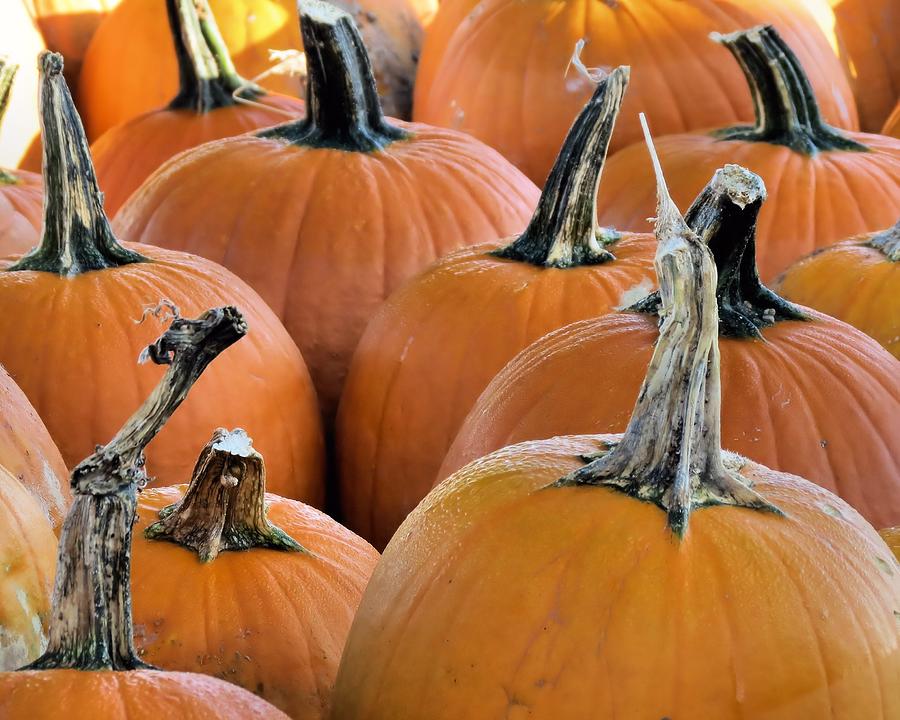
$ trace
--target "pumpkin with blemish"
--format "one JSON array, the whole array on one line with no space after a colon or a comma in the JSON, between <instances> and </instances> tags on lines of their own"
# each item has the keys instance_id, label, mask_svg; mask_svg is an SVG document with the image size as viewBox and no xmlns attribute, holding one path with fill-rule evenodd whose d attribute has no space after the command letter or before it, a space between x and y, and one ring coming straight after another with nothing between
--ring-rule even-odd
<instances>
[{"instance_id":1,"label":"pumpkin with blemish","mask_svg":"<svg viewBox=\"0 0 900 720\"><path fill-rule=\"evenodd\" d=\"M390 296L368 326L355 353L342 398L336 426L342 514L349 526L382 549L405 517L431 488L441 463L466 414L493 376L526 345L559 326L612 311L636 286L648 292L654 282L652 270L653 236L598 228L594 212L596 188L629 75L627 68L619 68L602 81L570 132L527 229L519 237L460 250L437 262Z\"/></svg>"},{"instance_id":2,"label":"pumpkin with blemish","mask_svg":"<svg viewBox=\"0 0 900 720\"><path fill-rule=\"evenodd\" d=\"M769 282L794 262L817 249L854 236L883 229L900 217L900 141L879 135L839 131L823 122L816 98L823 100L822 92L815 93L804 72L811 67L801 63L788 44L770 25L718 38L732 52L745 73L756 104L757 124L659 138L658 149L676 202L687 206L715 169L726 163L739 163L763 177L770 197L760 216L758 233L759 267L763 280ZM605 170L598 201L599 223L636 231L643 229L654 208L653 178L640 145L633 145L613 155Z\"/></svg>"},{"instance_id":3,"label":"pumpkin with blemish","mask_svg":"<svg viewBox=\"0 0 900 720\"><path fill-rule=\"evenodd\" d=\"M838 59L801 0L528 0L485 0L477 5L460 0L450 0L447 22L458 21L455 32L436 31L425 49L424 72L417 82L413 119L469 132L498 150L537 183L543 184L570 124L591 93L591 86L569 67L575 44L584 39L583 63L606 70L619 65L631 65L634 81L610 149L613 153L640 139L637 111L646 111L658 135L680 133L752 120L753 107L737 67L728 64L727 54L707 38L711 32L731 32L765 22L774 24L797 51L822 102L825 117L839 128L859 129L853 96Z\"/></svg>"},{"instance_id":4,"label":"pumpkin with blemish","mask_svg":"<svg viewBox=\"0 0 900 720\"><path fill-rule=\"evenodd\" d=\"M308 118L269 129L212 143L169 161L140 188L118 214L115 225L123 236L154 245L191 252L224 264L256 289L282 319L309 365L327 423L333 419L351 356L366 325L384 299L410 277L447 252L522 231L539 195L532 183L494 151L463 133L386 119L379 104L368 56L350 16L322 2L301 2L303 32L306 44L318 47L320 52L309 56Z\"/></svg>"},{"instance_id":5,"label":"pumpkin with blemish","mask_svg":"<svg viewBox=\"0 0 900 720\"><path fill-rule=\"evenodd\" d=\"M297 720L326 720L333 686L343 646L363 591L380 556L370 545L323 513L299 502L265 493L266 473L263 459L244 432L217 430L199 457L190 485L147 490L139 498L132 558L132 587L136 646L142 660L163 669L202 673L227 680L259 695Z\"/></svg>"},{"instance_id":6,"label":"pumpkin with blemish","mask_svg":"<svg viewBox=\"0 0 900 720\"><path fill-rule=\"evenodd\" d=\"M199 14L194 0L165 0L179 70L180 88L168 104L108 130L92 146L91 150L98 179L104 190L105 211L112 217L137 187L165 161L183 151L210 141L281 123L288 117L303 113L304 104L299 100L288 96L267 93L238 75L210 10Z\"/></svg>"},{"instance_id":7,"label":"pumpkin with blemish","mask_svg":"<svg viewBox=\"0 0 900 720\"><path fill-rule=\"evenodd\" d=\"M211 305L232 303L241 306L255 331L249 340L229 352L202 380L192 398L171 421L148 450L148 461L158 484L182 484L190 475L197 451L211 427L227 421L267 436L260 444L277 479L272 490L317 504L323 498L324 448L314 389L300 353L276 317L253 290L219 265L187 254L117 242L106 218L81 125L62 77L54 64L41 92L44 127L46 213L42 241L33 251L6 264L0 275L0 361L37 409L68 466L76 462L115 430L159 376L159 368L134 363L156 323L143 312L163 302L187 314Z\"/></svg>"},{"instance_id":8,"label":"pumpkin with blemish","mask_svg":"<svg viewBox=\"0 0 900 720\"><path fill-rule=\"evenodd\" d=\"M369 583L345 649L335 689L334 720L448 720L629 718L894 720L900 713L900 657L897 634L900 582L890 551L874 529L847 504L821 487L722 450L719 435L720 396L715 267L707 251L661 191L657 263L664 318L648 372L625 433L554 438L506 447L465 467L429 494L400 527ZM602 404L604 395L589 382L580 391ZM748 196L740 185L734 197L735 213Z\"/></svg>"},{"instance_id":9,"label":"pumpkin with blemish","mask_svg":"<svg viewBox=\"0 0 900 720\"><path fill-rule=\"evenodd\" d=\"M708 186L687 213L689 223L710 245L719 268L718 302L721 321L722 446L774 469L802 476L841 496L877 527L900 523L900 384L900 362L871 338L846 323L786 301L760 283L755 265L754 240L755 224L763 209L764 189L757 175L728 165L712 181L739 172L761 186L753 201L739 212L727 213L721 226L706 229ZM652 295L626 311L576 323L546 336L515 357L491 382L469 414L446 457L439 478L494 450L518 442L567 434L618 432L624 430L659 335L658 300Z\"/></svg>"},{"instance_id":10,"label":"pumpkin with blemish","mask_svg":"<svg viewBox=\"0 0 900 720\"><path fill-rule=\"evenodd\" d=\"M779 278L775 287L787 299L806 305L852 325L876 340L900 360L900 254L900 221L891 228L848 240L822 249L792 266Z\"/></svg>"}]
</instances>

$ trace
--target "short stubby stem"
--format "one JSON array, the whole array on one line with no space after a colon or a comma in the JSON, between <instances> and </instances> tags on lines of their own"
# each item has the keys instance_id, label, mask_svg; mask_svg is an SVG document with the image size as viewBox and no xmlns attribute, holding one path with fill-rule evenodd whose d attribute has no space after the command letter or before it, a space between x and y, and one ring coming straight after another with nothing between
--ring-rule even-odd
<instances>
[{"instance_id":1,"label":"short stubby stem","mask_svg":"<svg viewBox=\"0 0 900 720\"><path fill-rule=\"evenodd\" d=\"M888 260L892 262L900 262L900 220L893 227L873 236L869 242L870 245L884 253Z\"/></svg>"}]
</instances>

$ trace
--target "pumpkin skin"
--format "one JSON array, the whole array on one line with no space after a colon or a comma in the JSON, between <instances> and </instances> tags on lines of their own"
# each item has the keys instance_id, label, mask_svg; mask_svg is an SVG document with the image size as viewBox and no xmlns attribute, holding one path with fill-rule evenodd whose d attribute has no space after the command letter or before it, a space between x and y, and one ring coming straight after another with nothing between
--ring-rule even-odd
<instances>
[{"instance_id":1,"label":"pumpkin skin","mask_svg":"<svg viewBox=\"0 0 900 720\"><path fill-rule=\"evenodd\" d=\"M878 135L837 131L821 122L818 109L802 69L790 48L769 25L719 38L744 67L757 104L757 122L755 127L738 127L662 137L656 145L676 203L689 203L713 171L725 162L739 164L762 176L770 197L760 216L757 237L759 271L764 281L770 281L795 261L816 249L853 236L888 227L900 214L900 142ZM642 229L655 207L654 183L640 145L633 145L617 153L608 164L599 190L598 222L633 231Z\"/></svg>"},{"instance_id":2,"label":"pumpkin skin","mask_svg":"<svg viewBox=\"0 0 900 720\"><path fill-rule=\"evenodd\" d=\"M27 252L39 241L43 214L43 189L41 175L23 170L12 172L0 170L0 256Z\"/></svg>"},{"instance_id":3,"label":"pumpkin skin","mask_svg":"<svg viewBox=\"0 0 900 720\"><path fill-rule=\"evenodd\" d=\"M167 106L137 117L104 133L91 148L98 180L105 189L104 207L111 217L142 182L165 161L183 151L210 141L277 124L302 112L304 107L302 101L286 96L268 95L258 88L242 93L245 103L235 99L233 93L246 82L233 70L233 63L226 46L215 47L205 36L205 31L218 33L216 21L210 12L202 13L191 3L167 0L166 5L171 27L170 37L175 49L181 85L177 95Z\"/></svg>"},{"instance_id":4,"label":"pumpkin skin","mask_svg":"<svg viewBox=\"0 0 900 720\"><path fill-rule=\"evenodd\" d=\"M442 0L436 13L425 31L418 65L414 90L414 101L413 106L414 114L418 114L418 108L426 102L427 93L439 68L445 50L457 28L465 22L471 22L470 14L479 4L481 0Z\"/></svg>"},{"instance_id":5,"label":"pumpkin skin","mask_svg":"<svg viewBox=\"0 0 900 720\"><path fill-rule=\"evenodd\" d=\"M586 436L530 442L503 449L466 467L434 490L401 526L370 581L345 650L336 686L334 720L479 720L519 714L541 720L591 717L771 719L830 717L846 720L888 719L900 712L895 611L900 601L900 575L889 573L890 553L873 529L846 503L808 482L746 461L740 473L786 515L717 506L694 511L684 539L674 538L659 508L603 487L546 488L567 473L585 465L579 456L592 453L621 436ZM492 638L489 654L483 650L486 636Z\"/></svg>"},{"instance_id":6,"label":"pumpkin skin","mask_svg":"<svg viewBox=\"0 0 900 720\"><path fill-rule=\"evenodd\" d=\"M159 510L182 499L185 487L148 490L140 495L132 554L132 587L136 646L143 661L167 670L184 670L220 677L255 692L296 719L326 718L341 652L364 588L380 556L370 545L326 515L304 504L267 493L268 519L314 555L257 548L220 554L213 560L203 564L194 553L173 543L145 539L143 530L158 518Z\"/></svg>"},{"instance_id":7,"label":"pumpkin skin","mask_svg":"<svg viewBox=\"0 0 900 720\"><path fill-rule=\"evenodd\" d=\"M337 128L337 137L379 137L376 149L336 149L329 141L291 141L292 134L350 118L338 102L323 96L306 104L325 113L325 120L310 119L211 143L167 162L132 197L117 216L115 226L122 235L151 244L195 253L225 265L257 290L284 322L309 365L326 421L333 418L350 359L368 320L391 291L430 262L454 249L507 236L523 229L539 195L532 183L494 151L460 132L411 123L384 120L378 108L354 109L355 117L379 116L373 127ZM319 75L329 81L310 79L310 93L335 92L344 73L356 78L346 88L370 88L372 81L363 57L348 57L339 49ZM316 21L304 17L304 32L324 32ZM355 30L345 14L340 21L347 33ZM373 95L346 100L364 105Z\"/></svg>"},{"instance_id":8,"label":"pumpkin skin","mask_svg":"<svg viewBox=\"0 0 900 720\"><path fill-rule=\"evenodd\" d=\"M216 305L233 304L242 309L252 330L248 338L224 355L198 382L191 397L146 450L148 466L158 485L180 484L189 478L198 447L203 446L210 427L224 423L243 426L266 440L259 442L272 470L272 491L316 504L323 498L324 452L315 393L302 357L272 312L252 290L226 270L206 260L188 254L131 244L127 247L151 260L67 277L39 271L0 272L0 308L16 308L0 317L0 332L12 340L0 347L0 360L34 404L70 467L90 452L100 439L110 437L162 375L160 368L134 363L154 329L136 323L143 308L157 304L163 297L189 316ZM36 331L46 326L49 307L60 320L51 334ZM71 388L67 393L54 392L59 386Z\"/></svg>"},{"instance_id":9,"label":"pumpkin skin","mask_svg":"<svg viewBox=\"0 0 900 720\"><path fill-rule=\"evenodd\" d=\"M893 111L886 121L881 133L884 135L896 138L900 138L900 102L898 102Z\"/></svg>"},{"instance_id":10,"label":"pumpkin skin","mask_svg":"<svg viewBox=\"0 0 900 720\"><path fill-rule=\"evenodd\" d=\"M66 717L76 720L208 720L213 716L218 720L288 720L288 716L255 695L225 681L193 673L161 672L153 670L113 671L52 670L48 671L21 671L0 674L0 715L6 720L50 720L59 717L60 698L65 698Z\"/></svg>"},{"instance_id":11,"label":"pumpkin skin","mask_svg":"<svg viewBox=\"0 0 900 720\"><path fill-rule=\"evenodd\" d=\"M898 561L900 561L900 527L893 528L889 528L878 531L882 538L891 549Z\"/></svg>"},{"instance_id":12,"label":"pumpkin skin","mask_svg":"<svg viewBox=\"0 0 900 720\"><path fill-rule=\"evenodd\" d=\"M46 623L50 609L50 597L56 559L56 537L43 509L37 502L5 467L0 466L0 566L4 569L0 584L0 672L15 670L39 656L46 642Z\"/></svg>"},{"instance_id":13,"label":"pumpkin skin","mask_svg":"<svg viewBox=\"0 0 900 720\"><path fill-rule=\"evenodd\" d=\"M600 86L573 126L528 227L518 238L462 249L443 258L392 294L368 325L354 355L342 396L336 427L342 515L348 525L382 549L405 517L431 488L442 461L469 409L495 374L524 347L557 327L612 311L635 286L648 291L656 282L651 265L656 243L652 235L627 234L601 247L606 256L598 258L588 243L604 232L595 226L593 197L628 76L626 69L615 69Z\"/></svg>"},{"instance_id":14,"label":"pumpkin skin","mask_svg":"<svg viewBox=\"0 0 900 720\"><path fill-rule=\"evenodd\" d=\"M0 407L4 408L0 422L0 467L4 468L26 488L37 501L43 514L51 523L54 529L59 527L71 501L67 468L45 425L22 391L4 369L0 366Z\"/></svg>"},{"instance_id":15,"label":"pumpkin skin","mask_svg":"<svg viewBox=\"0 0 900 720\"><path fill-rule=\"evenodd\" d=\"M42 37L21 1L4 2L3 21L0 25L0 47L3 55L19 66L0 130L0 168L13 168L21 166L33 144L39 143L40 126L38 110L35 101L38 91L37 57L45 48ZM31 155L31 161L25 169L40 170L39 156L36 168L34 164L35 155Z\"/></svg>"},{"instance_id":16,"label":"pumpkin skin","mask_svg":"<svg viewBox=\"0 0 900 720\"><path fill-rule=\"evenodd\" d=\"M164 105L178 90L178 73L174 53L159 50L170 48L168 22L160 0L123 0L99 27L85 57L79 88L79 101L89 138L95 140L108 129ZM362 25L362 31L375 56L376 72L387 109L393 114L409 114L412 81L422 30L414 9L408 0L340 0L336 4L351 12ZM250 80L276 64L269 57L269 50L302 49L295 0L208 0L239 73ZM267 90L293 96L301 89L300 79L286 75L271 75L261 81ZM133 77L141 77L141 83L134 83Z\"/></svg>"},{"instance_id":17,"label":"pumpkin skin","mask_svg":"<svg viewBox=\"0 0 900 720\"><path fill-rule=\"evenodd\" d=\"M788 473L801 474L842 497L878 528L900 522L900 448L895 430L900 422L900 364L873 340L849 325L809 310L810 321L781 321L762 331L763 341L720 337L723 405L722 447ZM521 353L492 381L466 419L441 468L439 478L498 448L522 441L567 434L617 432L626 426L657 337L657 317L634 313L619 313L580 322L549 334Z\"/></svg>"},{"instance_id":18,"label":"pumpkin skin","mask_svg":"<svg viewBox=\"0 0 900 720\"><path fill-rule=\"evenodd\" d=\"M801 0L688 0L554 1L486 0L460 25L443 50L429 48L429 53L440 54L439 68L417 88L414 120L467 131L500 151L539 185L543 183L566 131L590 93L590 83L573 71L563 77L577 41L587 39L582 58L588 67L632 66L635 81L623 108L622 120L612 141L611 153L639 140L638 110L646 112L657 135L675 134L752 119L752 100L741 85L739 69L729 64L726 54L707 38L711 32L727 32L768 22L777 26L798 53L823 104L824 115L834 125L854 130L859 127L852 94L836 57Z\"/></svg>"},{"instance_id":19,"label":"pumpkin skin","mask_svg":"<svg viewBox=\"0 0 900 720\"><path fill-rule=\"evenodd\" d=\"M896 292L900 284L900 257L892 260L880 249L872 245L872 239L891 231L854 238L820 250L792 266L778 280L776 288L784 297L832 316L852 325L876 340L900 360L900 293ZM900 239L900 227L894 227L893 232ZM895 241L900 249L900 241Z\"/></svg>"}]
</instances>

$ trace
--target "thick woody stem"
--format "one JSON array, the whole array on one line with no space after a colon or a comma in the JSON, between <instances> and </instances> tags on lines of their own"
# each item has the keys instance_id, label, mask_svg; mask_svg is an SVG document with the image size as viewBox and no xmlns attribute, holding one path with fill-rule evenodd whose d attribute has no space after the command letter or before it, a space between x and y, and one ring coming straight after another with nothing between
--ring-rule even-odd
<instances>
[{"instance_id":1,"label":"thick woody stem","mask_svg":"<svg viewBox=\"0 0 900 720\"><path fill-rule=\"evenodd\" d=\"M606 262L615 259L606 244L596 220L596 206L597 190L608 148L630 75L630 67L618 67L597 85L593 95L572 126L547 180L536 210L526 230L513 243L495 252L497 256L549 267L561 268Z\"/></svg>"},{"instance_id":2,"label":"thick woody stem","mask_svg":"<svg viewBox=\"0 0 900 720\"><path fill-rule=\"evenodd\" d=\"M242 429L229 432L220 428L215 431L211 440L204 448L197 462L188 488L180 501L160 511L160 520L144 530L148 539L172 541L196 552L203 562L213 561L221 551L244 550L256 547L288 551L306 551L295 540L267 520L265 498L265 468L263 458L252 446L252 441Z\"/></svg>"},{"instance_id":3,"label":"thick woody stem","mask_svg":"<svg viewBox=\"0 0 900 720\"><path fill-rule=\"evenodd\" d=\"M76 466L72 473L73 503L61 533L47 652L24 669L50 669L54 668L130 670L145 665L138 659L133 644L130 589L130 545L138 491L146 482L143 450L185 398L191 386L214 358L246 333L247 327L240 313L231 306L208 311L195 320L179 319L145 352L154 362L170 366L151 395L112 440Z\"/></svg>"},{"instance_id":4,"label":"thick woody stem","mask_svg":"<svg viewBox=\"0 0 900 720\"><path fill-rule=\"evenodd\" d=\"M900 262L900 220L893 227L875 235L869 242L871 246L883 252L888 259L893 262Z\"/></svg>"},{"instance_id":5,"label":"thick woody stem","mask_svg":"<svg viewBox=\"0 0 900 720\"><path fill-rule=\"evenodd\" d=\"M42 77L41 92L44 192L45 196L43 233L39 246L10 267L7 271L36 270L68 276L147 260L143 256L121 246L116 239L103 209L103 196L99 189L86 137L63 75L63 58L60 54L44 52L39 61Z\"/></svg>"},{"instance_id":6,"label":"thick woody stem","mask_svg":"<svg viewBox=\"0 0 900 720\"><path fill-rule=\"evenodd\" d=\"M720 443L720 390L716 295L716 269L706 245L689 229L670 197L645 124L645 131L657 178L659 200L655 231L659 242L656 265L661 291L661 331L629 425L620 442L576 471L558 481L557 485L597 485L614 488L641 500L654 503L666 512L670 528L679 537L685 534L692 509L709 505L728 505L772 511L776 509L751 489L734 469L725 466Z\"/></svg>"},{"instance_id":7,"label":"thick woody stem","mask_svg":"<svg viewBox=\"0 0 900 720\"><path fill-rule=\"evenodd\" d=\"M298 4L303 42L308 70L307 87L307 117L299 121L282 125L256 133L260 137L279 139L301 146L339 149L355 152L368 152L381 149L393 142L409 136L405 131L390 124L383 114L369 58L352 17L334 6L319 0L301 0Z\"/></svg>"},{"instance_id":8,"label":"thick woody stem","mask_svg":"<svg viewBox=\"0 0 900 720\"><path fill-rule=\"evenodd\" d=\"M826 124L822 118L812 87L797 57L773 26L765 25L726 35L715 33L710 37L731 51L743 70L749 84L755 107L756 123L755 127L732 127L716 132L722 139L772 143L787 146L796 152L811 155L827 150L868 151L867 147L851 139L836 129Z\"/></svg>"}]
</instances>

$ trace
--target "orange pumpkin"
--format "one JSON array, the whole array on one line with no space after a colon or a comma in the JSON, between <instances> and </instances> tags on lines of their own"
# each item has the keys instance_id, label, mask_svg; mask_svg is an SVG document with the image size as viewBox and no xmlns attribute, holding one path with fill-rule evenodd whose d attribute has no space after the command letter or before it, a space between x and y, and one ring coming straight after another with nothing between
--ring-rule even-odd
<instances>
[{"instance_id":1,"label":"orange pumpkin","mask_svg":"<svg viewBox=\"0 0 900 720\"><path fill-rule=\"evenodd\" d=\"M50 597L56 552L56 537L43 509L37 502L4 466L0 465L0 568L4 568L0 580L0 672L13 670L39 657L46 639L47 622L50 609Z\"/></svg>"},{"instance_id":2,"label":"orange pumpkin","mask_svg":"<svg viewBox=\"0 0 900 720\"><path fill-rule=\"evenodd\" d=\"M0 407L4 408L0 422L0 467L4 468L26 488L36 499L44 516L50 521L54 529L60 525L71 500L71 494L67 483L68 472L59 451L41 419L24 394L1 366L0 369Z\"/></svg>"},{"instance_id":3,"label":"orange pumpkin","mask_svg":"<svg viewBox=\"0 0 900 720\"><path fill-rule=\"evenodd\" d=\"M518 232L524 227L538 195L536 187L497 153L463 133L385 119L378 104L368 58L349 15L320 3L309 5L302 19L305 42L320 49L309 57L308 118L263 131L213 143L169 161L136 192L115 219L121 235L163 247L187 250L224 264L256 288L284 322L309 365L326 419L333 417L351 356L368 320L386 296L410 276L451 250Z\"/></svg>"},{"instance_id":4,"label":"orange pumpkin","mask_svg":"<svg viewBox=\"0 0 900 720\"><path fill-rule=\"evenodd\" d=\"M175 95L178 89L178 70L175 53L168 53L170 32L161 0L123 0L97 30L85 58L78 94L89 138L95 139L108 129L164 105ZM335 4L352 13L373 55L380 95L389 113L408 117L412 100L412 86L422 29L411 0L338 0ZM270 50L302 50L296 0L198 0L215 15L226 46L231 50L237 70L245 77L252 79L274 67L278 62L270 57ZM261 82L269 90L295 96L301 88L300 78L287 74L269 74Z\"/></svg>"},{"instance_id":5,"label":"orange pumpkin","mask_svg":"<svg viewBox=\"0 0 900 720\"><path fill-rule=\"evenodd\" d=\"M716 346L716 270L701 242L688 229L670 202L660 202L657 260L664 310L659 342L625 434L555 438L508 447L466 467L425 498L390 543L367 588L344 653L336 685L333 720L394 720L398 718L574 720L585 718L839 718L843 720L887 720L900 714L900 667L895 616L900 602L900 574L892 569L890 551L875 531L848 505L824 489L721 450L719 439L719 359ZM595 385L581 391L604 403Z\"/></svg>"},{"instance_id":6,"label":"orange pumpkin","mask_svg":"<svg viewBox=\"0 0 900 720\"><path fill-rule=\"evenodd\" d=\"M49 48L64 55L66 62L66 74L70 83L74 83L77 79L81 64L91 38L105 16L118 5L121 0L23 0L37 24Z\"/></svg>"},{"instance_id":7,"label":"orange pumpkin","mask_svg":"<svg viewBox=\"0 0 900 720\"><path fill-rule=\"evenodd\" d=\"M38 410L70 466L119 426L128 409L157 381L158 370L148 366L135 367L133 361L151 331L136 322L144 309L165 302L189 314L214 304L240 304L255 331L250 340L226 355L220 364L201 382L193 398L169 424L150 449L148 458L160 484L178 484L190 476L196 453L210 429L222 420L268 436L261 445L277 478L272 490L313 502L321 501L324 455L316 396L301 355L278 320L256 293L230 273L211 262L186 254L118 243L104 214L82 129L62 76L51 74L45 78L42 99L45 145L46 224L40 246L0 272L0 332L6 340L0 347L0 360Z\"/></svg>"},{"instance_id":8,"label":"orange pumpkin","mask_svg":"<svg viewBox=\"0 0 900 720\"><path fill-rule=\"evenodd\" d=\"M140 495L133 551L132 587L136 645L141 659L163 669L191 671L221 677L256 693L298 720L327 719L331 693L343 645L365 586L380 556L370 545L323 513L301 503L265 493L266 476L263 459L244 432L219 430L201 454L189 486L148 490Z\"/></svg>"},{"instance_id":9,"label":"orange pumpkin","mask_svg":"<svg viewBox=\"0 0 900 720\"><path fill-rule=\"evenodd\" d=\"M342 515L349 526L380 547L384 547L400 523L430 489L446 453L469 409L496 373L522 349L554 328L611 311L637 286L649 291L653 283L652 263L654 240L652 235L620 234L596 227L594 200L608 145L628 79L628 68L619 68L603 81L571 129L527 229L510 243L480 245L448 255L393 294L369 324L355 354L342 397L336 428Z\"/></svg>"},{"instance_id":10,"label":"orange pumpkin","mask_svg":"<svg viewBox=\"0 0 900 720\"><path fill-rule=\"evenodd\" d=\"M888 117L882 130L882 134L892 137L900 139L900 102L899 100L892 114Z\"/></svg>"},{"instance_id":11,"label":"orange pumpkin","mask_svg":"<svg viewBox=\"0 0 900 720\"><path fill-rule=\"evenodd\" d=\"M898 561L900 561L900 527L881 529L880 534L882 538L887 544L890 547Z\"/></svg>"},{"instance_id":12,"label":"orange pumpkin","mask_svg":"<svg viewBox=\"0 0 900 720\"><path fill-rule=\"evenodd\" d=\"M13 171L0 167L0 255L26 251L34 246L39 237L42 214L43 193L40 175L23 170ZM19 69L17 65L0 57L0 137L2 137L2 123L8 107L14 79Z\"/></svg>"},{"instance_id":13,"label":"orange pumpkin","mask_svg":"<svg viewBox=\"0 0 900 720\"><path fill-rule=\"evenodd\" d=\"M900 215L900 142L883 136L840 132L822 122L816 101L796 56L772 27L762 27L720 38L720 42L730 49L744 69L757 105L757 124L753 127L732 127L710 132L669 136L659 140L658 147L664 170L671 179L675 202L688 204L716 168L727 162L736 162L758 173L766 182L770 199L760 217L758 236L760 274L767 282L803 255L846 238L886 227ZM632 145L611 158L601 184L598 211L600 223L631 230L640 230L654 210L653 178L640 145Z\"/></svg>"},{"instance_id":14,"label":"orange pumpkin","mask_svg":"<svg viewBox=\"0 0 900 720\"><path fill-rule=\"evenodd\" d=\"M179 405L208 364L221 352L247 333L247 324L236 308L226 307L208 311L195 320L178 319L146 352L148 357L169 367L157 387L112 439L75 467L71 480L76 497L61 534L46 652L17 672L0 672L0 716L7 720L51 720L59 717L63 706L66 718L125 720L200 720L205 718L283 720L288 717L253 694L221 680L189 673L168 673L149 668L138 657L133 645L130 582L130 548L138 487L147 481L142 451ZM41 60L47 74L61 72L62 56L52 54Z\"/></svg>"},{"instance_id":15,"label":"orange pumpkin","mask_svg":"<svg viewBox=\"0 0 900 720\"><path fill-rule=\"evenodd\" d=\"M0 25L0 55L4 56L5 64L20 66L15 85L4 104L3 124L0 130L0 168L18 168L26 158L32 161L26 164L28 171L40 168L39 154L35 166L32 145L38 146L40 130L39 116L35 100L38 93L38 80L37 57L45 48L40 33L20 0L3 3L3 16Z\"/></svg>"},{"instance_id":16,"label":"orange pumpkin","mask_svg":"<svg viewBox=\"0 0 900 720\"><path fill-rule=\"evenodd\" d=\"M729 32L772 21L798 51L823 102L824 116L840 127L856 130L859 126L851 91L838 61L801 0L572 0L562 3L557 0L483 0L447 40L445 48L428 49L440 56L439 64L426 57L426 66L439 65L417 88L414 120L465 130L499 150L539 185L546 178L565 133L590 93L590 84L567 70L576 43L584 38L584 63L604 68L627 64L634 69L634 84L623 108L623 117L611 144L612 153L640 139L637 110L647 112L659 134L682 133L751 119L751 98L743 89L738 68L728 64L724 51L707 38L712 31Z\"/></svg>"},{"instance_id":17,"label":"orange pumpkin","mask_svg":"<svg viewBox=\"0 0 900 720\"><path fill-rule=\"evenodd\" d=\"M227 49L222 41L211 12L199 15L194 0L166 0L181 80L181 89L168 106L137 117L104 133L91 148L99 183L106 189L104 194L105 210L112 216L145 179L164 162L180 152L210 141L277 124L303 111L303 102L287 96L269 95L251 84L245 91L246 81L237 75ZM232 94L240 90L238 100Z\"/></svg>"},{"instance_id":18,"label":"orange pumpkin","mask_svg":"<svg viewBox=\"0 0 900 720\"><path fill-rule=\"evenodd\" d=\"M414 115L419 115L419 109L427 101L427 92L431 87L434 77L438 72L443 55L453 35L461 24L473 21L473 12L482 0L443 0L433 18L425 31L416 76L413 107Z\"/></svg>"},{"instance_id":19,"label":"orange pumpkin","mask_svg":"<svg viewBox=\"0 0 900 720\"><path fill-rule=\"evenodd\" d=\"M852 239L820 250L789 268L778 280L776 289L788 299L816 309L850 324L874 338L900 360L900 228L899 221L893 228Z\"/></svg>"},{"instance_id":20,"label":"orange pumpkin","mask_svg":"<svg viewBox=\"0 0 900 720\"><path fill-rule=\"evenodd\" d=\"M739 212L730 212L721 226L708 228L708 187L687 214L693 229L710 243L719 267L719 296L724 410L722 429L724 447L780 471L798 474L838 494L878 527L900 522L900 389L900 363L874 341L850 325L786 302L760 283L754 267L753 229L766 191L758 177L733 165L716 174L712 188L730 173L744 176L756 199ZM468 416L446 458L439 477L445 477L461 466L491 451L516 442L574 433L623 431L659 334L653 298L638 304L636 309L570 325L537 341L504 368L488 386Z\"/></svg>"}]
</instances>

